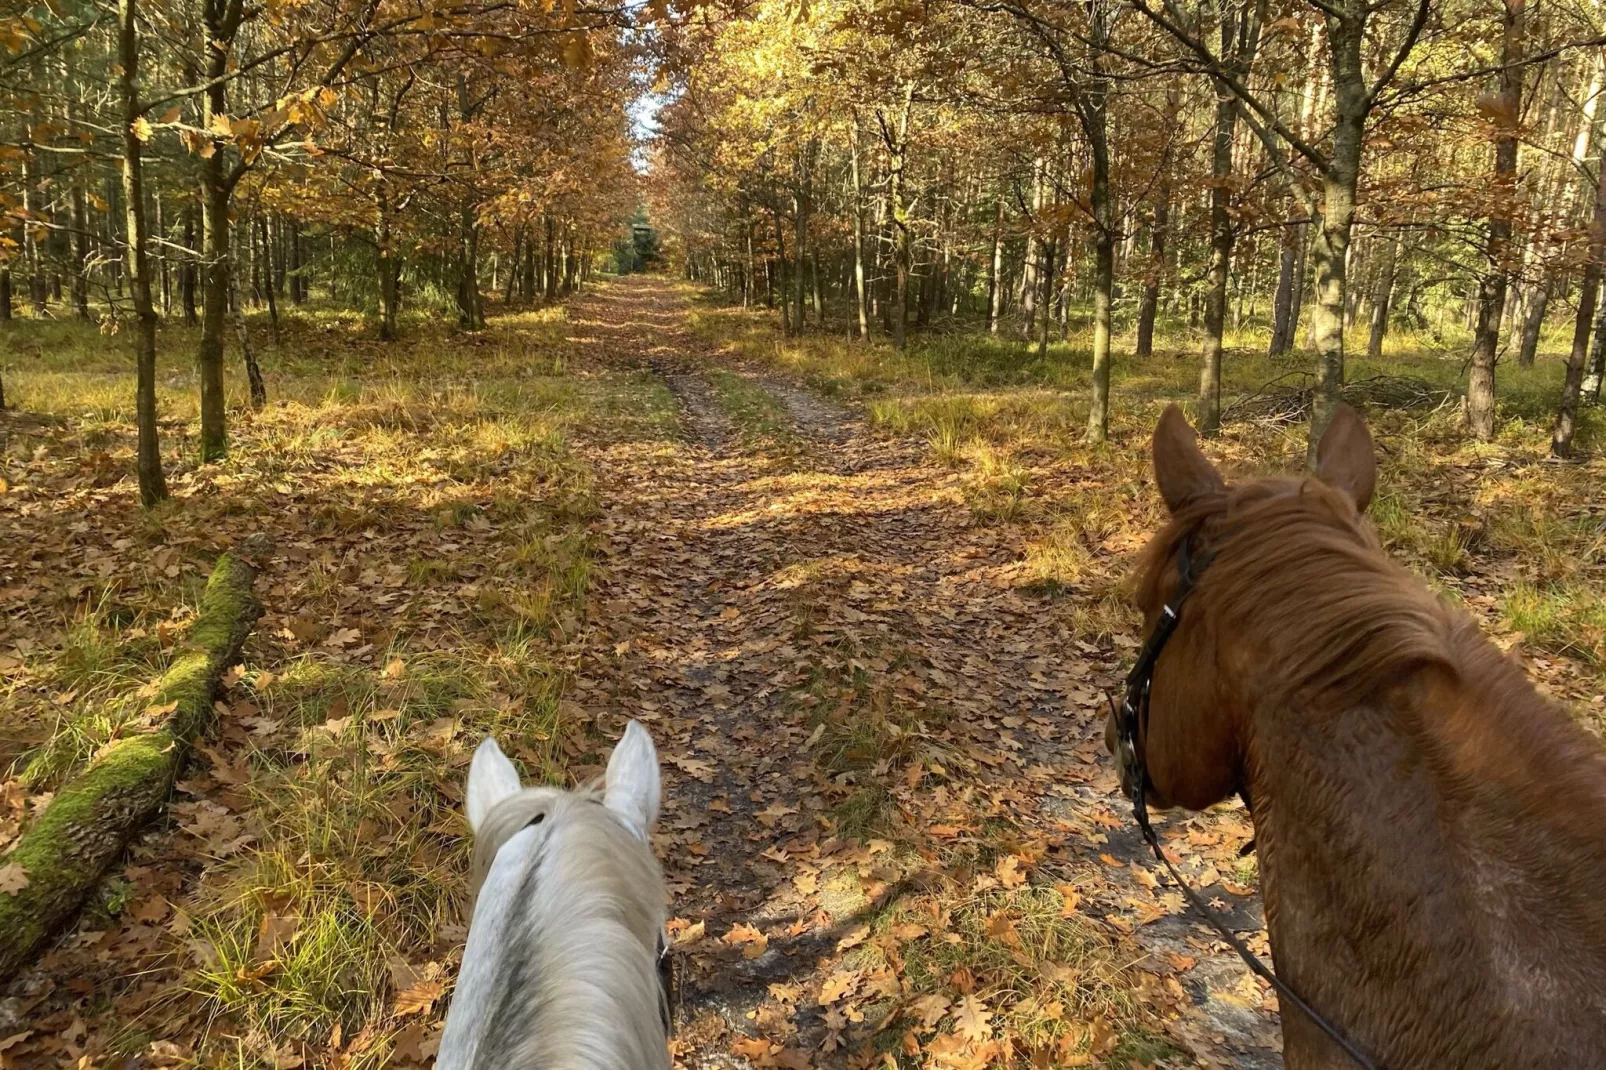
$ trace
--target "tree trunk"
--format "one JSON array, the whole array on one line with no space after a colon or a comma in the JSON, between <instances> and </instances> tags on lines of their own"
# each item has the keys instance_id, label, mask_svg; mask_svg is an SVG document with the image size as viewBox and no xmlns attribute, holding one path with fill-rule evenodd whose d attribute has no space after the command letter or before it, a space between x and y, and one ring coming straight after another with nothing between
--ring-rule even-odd
<instances>
[{"instance_id":1,"label":"tree trunk","mask_svg":"<svg viewBox=\"0 0 1606 1070\"><path fill-rule=\"evenodd\" d=\"M1581 281L1574 330L1565 379L1552 439L1551 453L1560 458L1572 457L1579 402L1584 395L1585 365L1589 350L1606 251L1606 159L1597 160L1596 193L1589 235L1588 257ZM1594 379L1592 396L1600 390L1599 370L1590 369ZM1523 0L1507 0L1520 4Z\"/></svg>"},{"instance_id":2,"label":"tree trunk","mask_svg":"<svg viewBox=\"0 0 1606 1070\"><path fill-rule=\"evenodd\" d=\"M234 322L247 375L251 408L258 412L266 405L266 394L265 385L255 353L251 345L242 301L238 292L237 273L230 273L230 282Z\"/></svg>"},{"instance_id":3,"label":"tree trunk","mask_svg":"<svg viewBox=\"0 0 1606 1070\"><path fill-rule=\"evenodd\" d=\"M1587 370L1583 380L1581 401L1586 404L1594 404L1598 402L1602 387L1603 378L1606 378L1606 304L1601 304L1596 320L1593 339L1589 354Z\"/></svg>"},{"instance_id":4,"label":"tree trunk","mask_svg":"<svg viewBox=\"0 0 1606 1070\"><path fill-rule=\"evenodd\" d=\"M304 304L308 297L308 286L305 268L300 221L291 217L289 221L289 247L290 277L289 281L292 303L298 306Z\"/></svg>"},{"instance_id":5,"label":"tree trunk","mask_svg":"<svg viewBox=\"0 0 1606 1070\"><path fill-rule=\"evenodd\" d=\"M790 311L791 307L788 283L786 246L778 195L772 203L772 211L777 248L776 269L775 302L781 314L783 337L791 337L793 330Z\"/></svg>"},{"instance_id":6,"label":"tree trunk","mask_svg":"<svg viewBox=\"0 0 1606 1070\"><path fill-rule=\"evenodd\" d=\"M995 199L995 214L992 238L992 253L989 267L987 305L987 328L989 333L995 336L999 333L1004 286L1004 230L1004 199L1000 196Z\"/></svg>"},{"instance_id":7,"label":"tree trunk","mask_svg":"<svg viewBox=\"0 0 1606 1070\"><path fill-rule=\"evenodd\" d=\"M1535 286L1528 303L1526 314L1523 319L1521 344L1518 360L1519 366L1530 367L1534 365L1551 294L1552 282L1548 277Z\"/></svg>"},{"instance_id":8,"label":"tree trunk","mask_svg":"<svg viewBox=\"0 0 1606 1070\"><path fill-rule=\"evenodd\" d=\"M1148 253L1136 321L1135 358L1152 357L1154 333L1162 280L1164 275L1173 185L1173 143L1170 132L1160 163L1160 173L1157 179L1155 199L1148 228ZM1180 91L1171 87L1166 94L1166 116L1173 129L1180 109Z\"/></svg>"},{"instance_id":9,"label":"tree trunk","mask_svg":"<svg viewBox=\"0 0 1606 1070\"><path fill-rule=\"evenodd\" d=\"M806 323L806 257L809 174L806 149L795 160L795 175L797 183L793 198L794 248L793 297L794 308L793 321L795 329L801 333Z\"/></svg>"},{"instance_id":10,"label":"tree trunk","mask_svg":"<svg viewBox=\"0 0 1606 1070\"><path fill-rule=\"evenodd\" d=\"M1381 360L1383 342L1387 332L1392 303L1393 290L1397 272L1399 236L1391 233L1384 245L1372 301L1367 355L1370 361Z\"/></svg>"},{"instance_id":11,"label":"tree trunk","mask_svg":"<svg viewBox=\"0 0 1606 1070\"><path fill-rule=\"evenodd\" d=\"M271 335L275 348L282 343L277 304L277 300L272 283L272 264L269 252L269 237L267 217L258 215L257 225L263 260L263 282L262 291L269 311Z\"/></svg>"},{"instance_id":12,"label":"tree trunk","mask_svg":"<svg viewBox=\"0 0 1606 1070\"><path fill-rule=\"evenodd\" d=\"M188 201L183 214L185 254L180 264L179 280L184 324L193 327L199 322L196 300L197 281L194 206L193 201Z\"/></svg>"},{"instance_id":13,"label":"tree trunk","mask_svg":"<svg viewBox=\"0 0 1606 1070\"><path fill-rule=\"evenodd\" d=\"M86 322L90 320L89 300L90 226L87 208L87 194L81 179L75 177L71 188L71 218L73 230L72 241L74 267L71 283L72 304L77 317Z\"/></svg>"},{"instance_id":14,"label":"tree trunk","mask_svg":"<svg viewBox=\"0 0 1606 1070\"><path fill-rule=\"evenodd\" d=\"M153 304L144 207L141 143L134 129L139 118L138 89L139 45L137 23L137 0L118 0L119 80L123 106L122 143L122 174L126 219L126 258L134 309L136 372L137 473L142 503L149 508L168 497L161 461L156 396L156 316Z\"/></svg>"},{"instance_id":15,"label":"tree trunk","mask_svg":"<svg viewBox=\"0 0 1606 1070\"><path fill-rule=\"evenodd\" d=\"M69 919L138 832L163 804L196 736L213 720L213 699L225 670L239 660L241 647L262 610L252 593L253 570L226 554L214 566L186 642L174 650L174 661L150 692L151 707L171 710L154 729L125 735L101 749L84 770L65 783L7 856L0 856L0 868L20 867L30 880L15 894L0 895L0 982L7 979L32 958L60 925Z\"/></svg>"},{"instance_id":16,"label":"tree trunk","mask_svg":"<svg viewBox=\"0 0 1606 1070\"><path fill-rule=\"evenodd\" d=\"M887 136L889 156L889 208L895 233L895 260L896 294L893 302L892 321L894 347L901 352L906 345L908 302L908 286L911 263L912 239L908 207L904 202L905 174L907 155L908 126L912 109L913 85L911 81L906 85L895 137ZM884 134L890 134L883 123Z\"/></svg>"},{"instance_id":17,"label":"tree trunk","mask_svg":"<svg viewBox=\"0 0 1606 1070\"><path fill-rule=\"evenodd\" d=\"M1022 270L1020 309L1024 321L1023 328L1024 336L1029 339L1034 335L1041 268L1041 242L1037 235L1044 196L1044 160L1038 156L1033 163L1033 188L1031 216Z\"/></svg>"},{"instance_id":18,"label":"tree trunk","mask_svg":"<svg viewBox=\"0 0 1606 1070\"><path fill-rule=\"evenodd\" d=\"M1487 228L1487 267L1479 283L1477 323L1472 347L1466 405L1467 430L1480 442L1493 439L1495 427L1495 372L1510 275L1509 255L1515 197L1522 82L1523 20L1525 0L1504 0L1501 82L1494 110L1498 130L1494 150L1494 206ZM1577 384L1572 385L1573 400L1576 407ZM1565 436L1570 450L1571 427ZM1558 424L1557 442L1562 434Z\"/></svg>"},{"instance_id":19,"label":"tree trunk","mask_svg":"<svg viewBox=\"0 0 1606 1070\"><path fill-rule=\"evenodd\" d=\"M459 225L456 299L459 314L459 325L468 330L478 330L484 326L478 275L478 243L479 233L474 207L465 196L459 207Z\"/></svg>"},{"instance_id":20,"label":"tree trunk","mask_svg":"<svg viewBox=\"0 0 1606 1070\"><path fill-rule=\"evenodd\" d=\"M1201 434L1212 435L1220 430L1221 396L1221 371L1230 266L1235 236L1229 209L1229 190L1233 161L1233 140L1238 117L1238 101L1228 88L1218 85L1215 129L1213 143L1210 200L1210 250L1206 276L1203 342L1198 410L1198 427ZM1222 37L1231 38L1228 20L1223 19Z\"/></svg>"},{"instance_id":21,"label":"tree trunk","mask_svg":"<svg viewBox=\"0 0 1606 1070\"><path fill-rule=\"evenodd\" d=\"M868 338L869 309L866 282L864 199L860 160L858 117L854 114L850 124L850 163L853 192L854 258L853 262L855 307L857 336L861 341Z\"/></svg>"},{"instance_id":22,"label":"tree trunk","mask_svg":"<svg viewBox=\"0 0 1606 1070\"><path fill-rule=\"evenodd\" d=\"M544 298L549 304L557 299L557 268L555 258L555 236L553 219L549 214L545 220Z\"/></svg>"},{"instance_id":23,"label":"tree trunk","mask_svg":"<svg viewBox=\"0 0 1606 1070\"><path fill-rule=\"evenodd\" d=\"M202 208L202 310L198 365L200 384L200 453L203 464L222 460L227 449L223 356L225 321L228 309L230 260L229 219L230 190L225 169L227 141L216 137L210 142L213 151L199 161ZM202 129L214 130L214 122L227 123L226 79L233 36L238 26L237 5L228 0L206 0L204 7L205 36L208 43L205 76L209 87L203 95ZM225 10L225 4L237 8L233 12Z\"/></svg>"},{"instance_id":24,"label":"tree trunk","mask_svg":"<svg viewBox=\"0 0 1606 1070\"><path fill-rule=\"evenodd\" d=\"M1354 215L1367 108L1367 86L1361 60L1362 36L1358 24L1352 24L1341 33L1330 28L1329 36L1334 70L1335 120L1332 133L1333 149L1323 183L1323 205L1310 251L1315 260L1312 340L1316 355L1315 382L1306 464L1314 470L1317 446L1339 402L1344 378L1344 333L1348 252Z\"/></svg>"},{"instance_id":25,"label":"tree trunk","mask_svg":"<svg viewBox=\"0 0 1606 1070\"><path fill-rule=\"evenodd\" d=\"M1114 281L1114 246L1117 224L1110 186L1110 162L1107 134L1107 103L1109 82L1101 77L1094 77L1087 91L1087 99L1081 110L1092 162L1091 202L1095 232L1095 260L1093 308L1092 391L1087 437L1092 442L1103 442L1107 439L1108 428L1111 350L1111 315Z\"/></svg>"},{"instance_id":26,"label":"tree trunk","mask_svg":"<svg viewBox=\"0 0 1606 1070\"><path fill-rule=\"evenodd\" d=\"M1295 212L1298 218L1292 218L1284 228L1281 237L1278 283L1274 298L1272 333L1268 352L1269 356L1281 356L1292 348L1299 321L1304 283L1304 254L1307 228L1296 206Z\"/></svg>"}]
</instances>

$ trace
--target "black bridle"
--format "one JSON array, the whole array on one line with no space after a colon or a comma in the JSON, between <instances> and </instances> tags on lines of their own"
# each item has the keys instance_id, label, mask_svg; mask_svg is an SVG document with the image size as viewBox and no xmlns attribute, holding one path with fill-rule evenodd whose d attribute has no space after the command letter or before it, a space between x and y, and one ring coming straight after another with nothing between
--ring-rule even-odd
<instances>
[{"instance_id":1,"label":"black bridle","mask_svg":"<svg viewBox=\"0 0 1606 1070\"><path fill-rule=\"evenodd\" d=\"M1214 555L1193 556L1190 535L1184 537L1177 550L1178 586L1170 600L1163 606L1159 619L1145 642L1125 682L1125 695L1118 709L1111 703L1117 729L1117 759L1136 819L1144 839L1197 912L1201 914L1255 975L1269 982L1281 1000L1298 1007L1363 1070L1380 1070L1379 1064L1370 1059L1247 948L1186 881L1164 853L1149 818L1146 795L1152 784L1147 769L1142 741L1147 736L1153 680L1158 658L1178 627L1183 604Z\"/></svg>"}]
</instances>

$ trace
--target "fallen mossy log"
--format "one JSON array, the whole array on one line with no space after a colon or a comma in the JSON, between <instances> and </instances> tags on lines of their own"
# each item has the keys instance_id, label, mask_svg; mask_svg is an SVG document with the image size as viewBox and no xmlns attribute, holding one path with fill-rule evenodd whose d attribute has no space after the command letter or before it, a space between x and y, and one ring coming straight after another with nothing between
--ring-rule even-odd
<instances>
[{"instance_id":1,"label":"fallen mossy log","mask_svg":"<svg viewBox=\"0 0 1606 1070\"><path fill-rule=\"evenodd\" d=\"M151 705L170 710L155 729L114 741L57 791L54 798L9 854L0 857L0 979L5 980L32 958L42 943L73 915L133 837L164 803L193 739L210 719L213 699L225 669L238 660L243 643L262 610L252 592L254 570L227 553L217 560L186 642L158 684Z\"/></svg>"}]
</instances>

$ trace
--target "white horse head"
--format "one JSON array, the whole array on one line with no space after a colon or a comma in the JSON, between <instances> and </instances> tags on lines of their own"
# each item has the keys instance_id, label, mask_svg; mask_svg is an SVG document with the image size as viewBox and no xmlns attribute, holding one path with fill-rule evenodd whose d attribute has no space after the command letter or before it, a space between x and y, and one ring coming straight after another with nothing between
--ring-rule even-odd
<instances>
[{"instance_id":1,"label":"white horse head","mask_svg":"<svg viewBox=\"0 0 1606 1070\"><path fill-rule=\"evenodd\" d=\"M465 811L475 838L472 888L476 897L470 932L437 1061L439 1070L516 1067L538 1070L668 1070L666 1003L658 974L667 894L648 839L658 816L661 787L656 750L647 731L633 720L609 760L603 784L572 792L546 787L522 788L515 768L490 737L475 752L465 795Z\"/></svg>"}]
</instances>

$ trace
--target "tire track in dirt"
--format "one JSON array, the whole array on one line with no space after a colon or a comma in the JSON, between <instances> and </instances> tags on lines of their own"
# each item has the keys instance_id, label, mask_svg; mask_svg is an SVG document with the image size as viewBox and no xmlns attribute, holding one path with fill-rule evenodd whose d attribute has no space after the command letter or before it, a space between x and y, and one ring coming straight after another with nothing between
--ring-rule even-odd
<instances>
[{"instance_id":1,"label":"tire track in dirt","mask_svg":"<svg viewBox=\"0 0 1606 1070\"><path fill-rule=\"evenodd\" d=\"M1015 820L1065 844L1041 871L1085 889L1082 911L1144 947L1158 983L1175 983L1182 1015L1167 1025L1205 1064L1275 1068L1276 1020L1233 959L1169 902L1116 795L1102 740L1099 692L1119 679L1121 653L1079 645L1039 598L1022 590L1018 534L972 524L957 474L929 465L921 444L871 437L857 418L766 372L737 368L783 403L814 448L783 459L744 455L701 370L719 359L685 324L685 301L668 282L634 277L580 300L573 311L578 332L610 362L650 367L666 382L679 407L685 443L611 446L593 456L604 513L596 528L601 563L592 614L599 628L574 698L611 735L632 715L651 727L665 759L666 799L659 845L683 930L680 1060L690 1067L744 1067L758 1035L813 1052L811 1066L846 1065L831 1049L832 1012L798 996L832 971L870 906L864 888L909 877L880 872L873 852L832 839L827 830L844 786L811 757L810 685L829 673L874 673L909 664L921 692L907 701L945 717L955 760L1012 800ZM1177 844L1221 843L1245 822L1206 815L1172 822ZM1185 846L1176 854L1217 898L1246 903L1221 888L1225 879ZM1251 931L1259 922L1252 908L1233 920Z\"/></svg>"}]
</instances>

